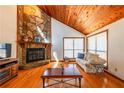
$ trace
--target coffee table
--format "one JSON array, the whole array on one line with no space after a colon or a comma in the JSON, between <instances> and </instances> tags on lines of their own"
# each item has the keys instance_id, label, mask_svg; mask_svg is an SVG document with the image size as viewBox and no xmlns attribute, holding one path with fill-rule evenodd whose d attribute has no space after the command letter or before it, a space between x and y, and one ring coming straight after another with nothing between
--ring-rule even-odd
<instances>
[{"instance_id":1,"label":"coffee table","mask_svg":"<svg viewBox=\"0 0 124 93\"><path fill-rule=\"evenodd\" d=\"M64 67L62 68L48 68L46 69L41 77L43 81L43 88L55 85L56 84L63 83L77 87L81 88L81 82L82 76L78 70L76 66L72 67L74 68L67 68L69 67L65 68ZM62 80L64 79L68 79L66 78L73 79L77 80L78 78L79 82L79 86L73 85L65 82L70 80ZM50 80L48 79L55 79L53 80L58 81L58 83L50 84L52 85L45 86L45 81L46 79ZM59 80L54 80L58 78L59 78L61 79L61 81Z\"/></svg>"}]
</instances>

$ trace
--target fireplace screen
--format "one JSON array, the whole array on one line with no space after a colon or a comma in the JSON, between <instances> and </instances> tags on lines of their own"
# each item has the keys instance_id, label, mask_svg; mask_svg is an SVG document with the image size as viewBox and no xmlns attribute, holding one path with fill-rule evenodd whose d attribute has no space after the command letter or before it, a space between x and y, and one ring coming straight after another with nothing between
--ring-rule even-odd
<instances>
[{"instance_id":1,"label":"fireplace screen","mask_svg":"<svg viewBox=\"0 0 124 93\"><path fill-rule=\"evenodd\" d=\"M34 61L45 60L45 48L27 48L26 51L26 62L29 63Z\"/></svg>"}]
</instances>

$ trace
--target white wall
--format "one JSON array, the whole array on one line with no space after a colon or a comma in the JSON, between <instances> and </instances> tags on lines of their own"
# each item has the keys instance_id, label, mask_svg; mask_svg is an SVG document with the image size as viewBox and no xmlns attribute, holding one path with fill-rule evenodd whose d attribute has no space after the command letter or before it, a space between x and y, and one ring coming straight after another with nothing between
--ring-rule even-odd
<instances>
[{"instance_id":1,"label":"white wall","mask_svg":"<svg viewBox=\"0 0 124 93\"><path fill-rule=\"evenodd\" d=\"M17 23L17 16L16 18L17 14L17 10L15 9L17 9L15 5L2 5L4 6L0 5L0 42L7 43L11 43L12 45L12 57L16 57L16 30L17 26L16 21Z\"/></svg>"},{"instance_id":2,"label":"white wall","mask_svg":"<svg viewBox=\"0 0 124 93\"><path fill-rule=\"evenodd\" d=\"M108 29L108 71L111 73L124 80L124 18L115 22L100 29L93 33L92 34L103 31L104 30ZM115 70L116 68L117 70L117 71Z\"/></svg>"},{"instance_id":3,"label":"white wall","mask_svg":"<svg viewBox=\"0 0 124 93\"><path fill-rule=\"evenodd\" d=\"M63 58L63 37L83 37L85 36L76 30L58 21L52 18L51 19L51 25L52 39L52 49L51 53L52 57L52 61L53 59L54 61L53 52L56 52L57 58L60 60L64 59Z\"/></svg>"}]
</instances>

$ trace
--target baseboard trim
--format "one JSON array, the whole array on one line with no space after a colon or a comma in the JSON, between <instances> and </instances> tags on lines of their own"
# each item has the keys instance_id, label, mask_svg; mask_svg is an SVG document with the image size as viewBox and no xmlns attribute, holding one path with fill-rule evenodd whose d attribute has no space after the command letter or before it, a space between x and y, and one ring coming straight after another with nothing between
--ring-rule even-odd
<instances>
[{"instance_id":1,"label":"baseboard trim","mask_svg":"<svg viewBox=\"0 0 124 93\"><path fill-rule=\"evenodd\" d=\"M123 80L109 72L108 70L104 69L105 72L114 77L117 79L118 79L123 82L124 82L124 80Z\"/></svg>"}]
</instances>

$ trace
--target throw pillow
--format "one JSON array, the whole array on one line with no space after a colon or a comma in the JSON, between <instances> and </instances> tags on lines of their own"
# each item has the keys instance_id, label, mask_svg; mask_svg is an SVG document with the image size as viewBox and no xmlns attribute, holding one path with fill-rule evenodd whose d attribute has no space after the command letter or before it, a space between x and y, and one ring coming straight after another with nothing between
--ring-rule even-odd
<instances>
[{"instance_id":1,"label":"throw pillow","mask_svg":"<svg viewBox=\"0 0 124 93\"><path fill-rule=\"evenodd\" d=\"M88 61L92 63L98 63L98 58L100 57L96 54L88 53L87 58L86 57L87 61Z\"/></svg>"},{"instance_id":2,"label":"throw pillow","mask_svg":"<svg viewBox=\"0 0 124 93\"><path fill-rule=\"evenodd\" d=\"M78 57L76 58L83 59L84 59L84 54L82 53L78 53Z\"/></svg>"}]
</instances>

